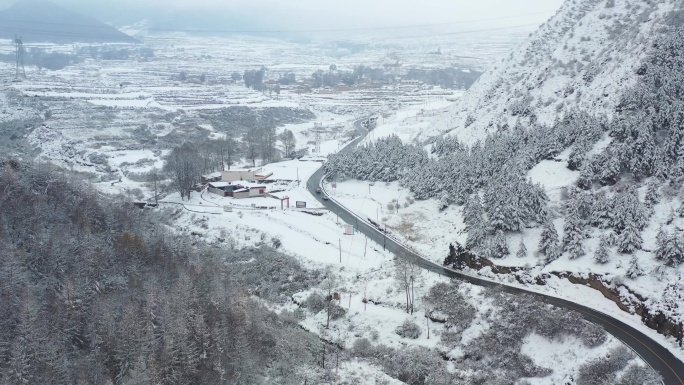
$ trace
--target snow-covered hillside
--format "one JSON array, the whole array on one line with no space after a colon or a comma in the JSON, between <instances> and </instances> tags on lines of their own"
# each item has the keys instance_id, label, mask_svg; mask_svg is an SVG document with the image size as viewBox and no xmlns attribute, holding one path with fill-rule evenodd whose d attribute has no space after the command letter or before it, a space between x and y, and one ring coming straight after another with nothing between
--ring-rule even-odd
<instances>
[{"instance_id":1,"label":"snow-covered hillside","mask_svg":"<svg viewBox=\"0 0 684 385\"><path fill-rule=\"evenodd\" d=\"M571 283L589 284L614 308L607 310L617 318L628 312L637 320L671 338L673 352L682 356L684 310L681 305L684 295L684 118L684 2L622 0L594 2L579 0L567 0L560 12L508 59L489 72L445 114L410 123L400 114L385 118L370 136L390 136L344 154L332 156L325 166L328 175L337 178L340 196L353 210L374 218L412 247L435 261L443 261L448 244L457 242L476 255L492 262L496 267L467 263L481 274L509 279L598 308L587 296L574 294ZM385 183L386 191L374 194L365 182L358 188L348 179ZM556 291L553 275L560 277L565 287Z\"/></svg>"},{"instance_id":2,"label":"snow-covered hillside","mask_svg":"<svg viewBox=\"0 0 684 385\"><path fill-rule=\"evenodd\" d=\"M621 96L621 90L635 83L638 69L648 50L659 38L663 27L672 23L674 9L682 9L683 3L678 0L568 0L554 16L517 49L483 75L466 94L463 100L422 132L421 140L445 133L458 136L461 141L471 143L500 128L513 127L518 120L527 123L534 121L548 125L572 108L579 108L605 114L610 117Z\"/></svg>"}]
</instances>

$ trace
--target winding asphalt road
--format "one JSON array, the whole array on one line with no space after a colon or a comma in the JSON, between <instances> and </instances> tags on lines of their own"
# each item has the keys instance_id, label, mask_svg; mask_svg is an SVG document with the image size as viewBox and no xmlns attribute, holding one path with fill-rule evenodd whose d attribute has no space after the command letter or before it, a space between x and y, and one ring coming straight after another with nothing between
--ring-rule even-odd
<instances>
[{"instance_id":1,"label":"winding asphalt road","mask_svg":"<svg viewBox=\"0 0 684 385\"><path fill-rule=\"evenodd\" d=\"M329 211L338 213L340 219L349 224L356 226L357 230L396 255L410 260L417 265L424 269L447 277L460 279L484 287L496 287L507 293L516 294L530 294L549 304L579 312L587 320L593 323L601 325L606 331L633 349L645 361L662 376L664 385L684 385L684 363L678 359L664 347L633 327L604 313L570 301L543 294L538 293L492 281L447 268L422 257L398 241L388 236L363 218L357 216L345 207L337 202L332 197L327 201L322 199L322 194L315 194L315 188L322 188L322 182L325 175L321 167L307 182L307 188ZM347 151L362 140L367 132L362 128L361 119L353 124L362 135L348 144L342 151Z\"/></svg>"}]
</instances>

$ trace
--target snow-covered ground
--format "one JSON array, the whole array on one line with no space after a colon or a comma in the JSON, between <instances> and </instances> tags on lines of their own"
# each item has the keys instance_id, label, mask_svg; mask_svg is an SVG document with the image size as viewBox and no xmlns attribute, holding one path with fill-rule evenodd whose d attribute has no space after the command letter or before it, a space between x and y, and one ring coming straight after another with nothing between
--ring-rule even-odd
<instances>
[{"instance_id":1,"label":"snow-covered ground","mask_svg":"<svg viewBox=\"0 0 684 385\"><path fill-rule=\"evenodd\" d=\"M161 167L168 148L159 151L130 145L137 140L132 131L143 123L153 125L157 139L163 138L179 125L178 115L186 116L190 121L207 111L227 106L272 107L301 107L315 111L315 121L282 125L278 130L292 129L300 147L314 148L313 122L321 123L326 132L321 139L321 151L302 161L293 160L265 165L264 171L273 173L270 179L280 181L267 186L273 197L241 199L223 198L207 192L192 194L190 201L183 201L176 193L163 197L161 206L178 208L176 231L194 235L210 242L220 242L227 234L236 247L249 247L261 243L274 244L276 239L282 244L281 250L297 257L306 267L329 270L340 277L341 306L349 311L344 320L334 322L330 330L321 331L324 314L310 315L301 324L308 329L349 346L358 338L370 338L379 343L398 348L407 345L446 349L435 336L442 331L438 324L431 324L431 338L427 339L427 330L415 341L400 337L393 331L408 318L427 329L420 301L430 287L445 279L427 272L415 286L419 312L409 315L404 312L404 297L392 276L393 256L361 234L345 235L344 224L322 207L304 187L307 180L322 164L318 161L341 148L347 141L354 119L373 113L382 113L382 118L367 140L394 134L406 141L412 141L421 135L445 109L459 105L459 93L437 91L410 93L405 90L366 90L334 95L284 93L276 97L225 82L226 74L251 68L256 59L249 52L261 50L259 57L277 61L268 67L305 74L327 67L332 58L294 49L287 43L259 42L256 49L249 40L233 46L235 50L227 54L222 40L203 47L198 41L190 40L159 50L155 62L97 63L90 61L53 73L38 73L29 68L30 81L12 85L14 90L50 105L53 113L46 125L32 131L28 139L39 148L44 159L78 170L101 174L100 166L90 162L90 154L102 153L107 156L106 165L120 174L120 182L95 184L101 191L114 194L140 189L145 199L153 195L147 186L126 176L130 172L142 172ZM451 207L440 213L434 201L412 201L410 193L396 184L345 181L338 183L336 189L326 186L332 196L354 211L388 226L391 232L431 260L442 262L451 241L465 241L460 209ZM627 318L635 324L640 324L636 318L617 311L615 306L590 289L572 286L561 280L551 280L545 288L565 297L582 298L592 306ZM340 367L340 373L351 378L356 376L371 384L370 378L387 379L378 370L362 362L351 362ZM543 164L530 172L530 178L550 184L566 171L552 164ZM487 329L487 318L480 314L464 334L462 343L466 344ZM478 287L463 285L479 314L488 311L486 299ZM570 342L559 345L564 357L594 357L599 355ZM206 85L183 83L176 80L180 70L196 75L206 70L210 81ZM550 384L567 377L569 369L562 367L552 377L537 380ZM543 357L531 347L539 341L530 340L525 352L545 367ZM370 59L352 55L343 60L346 65L367 64ZM537 264L538 258L531 253L524 261L502 260L502 264ZM536 229L523 232L529 250L534 248ZM223 135L203 121L201 125L212 139ZM110 121L90 121L90 111L98 111ZM281 209L280 198L290 197L290 208ZM158 121L166 113L178 114L172 121ZM394 198L402 205L399 210L387 208ZM295 209L296 201L306 202L307 210ZM562 184L546 186L560 195ZM214 61L201 58L207 51L216 56ZM287 58L273 59L274 52L287 54ZM0 72L6 73L12 68L0 63ZM518 239L510 239L511 250L518 246ZM3 120L16 112L1 111ZM362 303L364 297L383 304ZM309 295L309 291L295 296L302 300ZM373 59L385 59L386 52ZM578 361L566 367L576 368ZM616 343L610 339L606 346Z\"/></svg>"}]
</instances>

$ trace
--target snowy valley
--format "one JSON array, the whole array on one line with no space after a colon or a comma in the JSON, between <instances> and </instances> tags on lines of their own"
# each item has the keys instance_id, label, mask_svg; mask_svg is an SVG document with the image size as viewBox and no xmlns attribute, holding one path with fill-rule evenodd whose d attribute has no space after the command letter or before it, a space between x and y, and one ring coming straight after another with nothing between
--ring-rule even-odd
<instances>
[{"instance_id":1,"label":"snowy valley","mask_svg":"<svg viewBox=\"0 0 684 385\"><path fill-rule=\"evenodd\" d=\"M40 43L29 47L32 60L48 54L71 60L60 70L28 65L23 79L12 61L0 61L0 196L0 251L16 256L16 262L0 262L3 307L11 316L0 325L0 382L91 383L378 384L443 385L470 384L669 385L677 370L665 373L583 313L533 295L539 292L593 309L634 328L684 362L684 236L684 103L684 8L676 0L568 0L539 30L520 29L381 41L369 36L353 41L294 41L248 36L206 38L185 33L153 33L144 22L122 29L143 44ZM359 219L429 261L466 274L526 291L514 294L493 285L482 286L426 271L359 229ZM63 336L30 334L30 328L53 330L43 319L55 308ZM40 352L40 341L47 341L79 365ZM326 176L314 192L307 182L322 170ZM0 53L11 58L15 46L6 41ZM46 228L39 227L41 211L48 211ZM357 216L346 224L345 212Z\"/></svg>"}]
</instances>

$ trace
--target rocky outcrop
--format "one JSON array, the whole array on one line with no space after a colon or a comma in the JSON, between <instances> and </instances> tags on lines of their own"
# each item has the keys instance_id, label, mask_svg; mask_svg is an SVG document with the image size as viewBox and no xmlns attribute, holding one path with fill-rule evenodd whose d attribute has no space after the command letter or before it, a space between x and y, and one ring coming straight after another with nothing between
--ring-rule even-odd
<instances>
[{"instance_id":1,"label":"rocky outcrop","mask_svg":"<svg viewBox=\"0 0 684 385\"><path fill-rule=\"evenodd\" d=\"M546 273L536 276L532 280L528 279L530 275L528 269L517 267L499 266L490 260L475 255L467 251L459 252L451 266L457 268L467 267L478 271L484 268L489 268L492 273L499 275L513 275L518 282L522 284L546 285L547 281L552 275L575 284L586 286L598 291L606 298L612 301L623 311L639 315L645 325L663 335L674 337L680 346L684 346L684 325L680 322L675 321L659 311L653 311L646 306L646 299L623 284L614 284L601 275L591 274L584 276L579 276L569 272L556 272ZM630 294L625 296L620 292Z\"/></svg>"}]
</instances>

